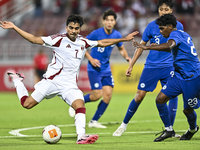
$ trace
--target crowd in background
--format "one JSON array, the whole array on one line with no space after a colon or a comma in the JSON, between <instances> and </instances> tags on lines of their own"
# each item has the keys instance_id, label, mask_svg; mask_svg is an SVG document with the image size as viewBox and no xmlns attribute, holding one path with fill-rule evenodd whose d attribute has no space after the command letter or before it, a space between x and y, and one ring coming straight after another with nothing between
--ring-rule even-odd
<instances>
[{"instance_id":1,"label":"crowd in background","mask_svg":"<svg viewBox=\"0 0 200 150\"><path fill-rule=\"evenodd\" d=\"M82 35L87 35L92 31L102 26L101 21L101 16L104 11L108 9L113 9L118 14L117 20L116 29L120 31L123 36L124 36L133 31L138 30L142 36L144 29L149 22L158 17L157 12L157 0L103 0L99 1L93 0L53 0L45 4L45 0L34 0L35 4L35 17L41 17L46 15L47 11L43 9L46 7L50 7L53 9L49 9L53 15L60 16L66 16L66 17L70 14L81 14L84 18L85 24L82 28ZM198 17L200 12L200 0L175 0L174 12L179 20L184 26L185 30L191 34L193 30L196 35L195 29L197 28L200 21L200 17ZM196 19L188 25L188 19L190 22L191 16ZM187 31L192 29L191 32Z\"/></svg>"}]
</instances>

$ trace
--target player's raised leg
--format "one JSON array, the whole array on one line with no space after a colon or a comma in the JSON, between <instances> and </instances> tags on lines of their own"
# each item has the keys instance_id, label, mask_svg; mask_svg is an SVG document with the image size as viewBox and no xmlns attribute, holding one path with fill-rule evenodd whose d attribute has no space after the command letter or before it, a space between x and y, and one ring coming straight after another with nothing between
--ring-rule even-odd
<instances>
[{"instance_id":1,"label":"player's raised leg","mask_svg":"<svg viewBox=\"0 0 200 150\"><path fill-rule=\"evenodd\" d=\"M26 88L22 82L23 81L25 77L24 75L19 73L14 70L11 70L7 71L7 73L12 80L16 89L17 94L21 104L24 108L29 109L33 107L38 104L38 102L34 100L32 96L29 97L29 96L28 92Z\"/></svg>"}]
</instances>

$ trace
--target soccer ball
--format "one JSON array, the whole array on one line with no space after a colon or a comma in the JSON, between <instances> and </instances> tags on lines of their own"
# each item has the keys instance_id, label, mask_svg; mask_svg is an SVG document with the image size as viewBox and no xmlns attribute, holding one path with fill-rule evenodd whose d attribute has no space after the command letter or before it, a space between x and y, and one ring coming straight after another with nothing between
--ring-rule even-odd
<instances>
[{"instance_id":1,"label":"soccer ball","mask_svg":"<svg viewBox=\"0 0 200 150\"><path fill-rule=\"evenodd\" d=\"M56 143L61 139L62 135L60 128L54 125L49 125L44 128L42 133L44 141L49 144L54 144Z\"/></svg>"}]
</instances>

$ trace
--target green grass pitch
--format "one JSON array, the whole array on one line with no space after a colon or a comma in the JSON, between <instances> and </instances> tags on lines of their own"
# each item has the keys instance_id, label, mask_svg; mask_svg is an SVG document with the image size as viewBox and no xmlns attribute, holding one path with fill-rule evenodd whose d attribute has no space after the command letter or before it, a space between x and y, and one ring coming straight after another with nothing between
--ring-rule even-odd
<instances>
[{"instance_id":1,"label":"green grass pitch","mask_svg":"<svg viewBox=\"0 0 200 150\"><path fill-rule=\"evenodd\" d=\"M106 111L100 119L99 122L100 122L107 126L107 129L88 128L86 123L86 132L90 134L98 134L99 138L94 144L86 145L76 145L76 135L74 123L74 119L68 116L68 110L69 106L62 101L59 97L55 97L49 100L44 100L37 106L29 110L24 109L20 104L18 99L16 93L0 93L0 149L5 150L72 150L111 150L161 150L195 150L200 149L200 132L197 132L190 141L180 141L176 138L170 138L162 142L152 142L156 138L155 134L161 131L163 126L157 111L155 103L156 94L148 93L147 95L134 116L131 120L125 133L120 137L113 137L112 134L118 127L124 118L128 105L133 98L135 94L120 94L114 93L111 101ZM61 140L56 144L49 145L44 142L42 138L42 131L44 126L51 125L49 124L59 125L63 135ZM177 133L182 135L189 127L187 123L186 118L182 112L183 108L182 96L180 95L177 114L174 126L174 128ZM94 114L98 105L99 101L98 102L88 103L86 105L86 122L87 124ZM14 131L22 136L14 136L8 132ZM196 110L198 116L197 123L199 125L200 110Z\"/></svg>"}]
</instances>

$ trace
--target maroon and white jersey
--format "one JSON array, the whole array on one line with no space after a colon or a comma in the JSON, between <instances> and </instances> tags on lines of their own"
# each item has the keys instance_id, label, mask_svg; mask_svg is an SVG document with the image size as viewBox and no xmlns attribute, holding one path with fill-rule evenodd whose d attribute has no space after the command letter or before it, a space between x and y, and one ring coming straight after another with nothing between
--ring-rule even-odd
<instances>
[{"instance_id":1,"label":"maroon and white jersey","mask_svg":"<svg viewBox=\"0 0 200 150\"><path fill-rule=\"evenodd\" d=\"M78 75L81 63L84 57L86 50L90 49L93 47L97 46L98 42L89 40L79 35L78 36L75 42L72 41L68 38L66 33L62 34L57 34L50 36L44 37L40 37L42 38L44 42L44 46L54 48L53 53L54 55L52 61L48 66L46 73L44 74L44 78L48 79L53 80L58 84L63 84L67 85L71 83L76 84L76 82Z\"/></svg>"}]
</instances>

